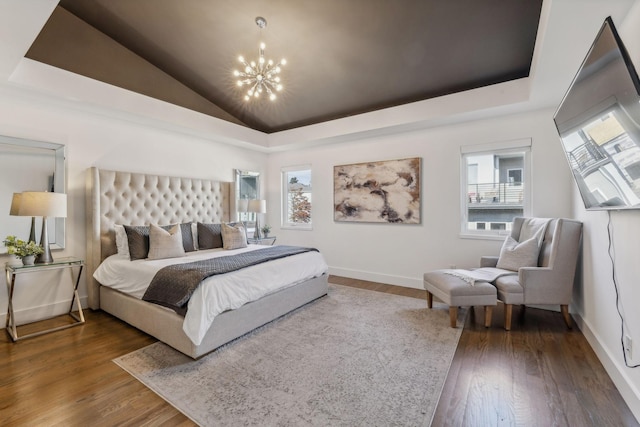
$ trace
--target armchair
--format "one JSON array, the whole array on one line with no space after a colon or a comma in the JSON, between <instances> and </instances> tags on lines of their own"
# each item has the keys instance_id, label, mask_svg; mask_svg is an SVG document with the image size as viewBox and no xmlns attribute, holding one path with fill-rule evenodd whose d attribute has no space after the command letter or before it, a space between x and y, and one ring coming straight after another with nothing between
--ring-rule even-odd
<instances>
[{"instance_id":1,"label":"armchair","mask_svg":"<svg viewBox=\"0 0 640 427\"><path fill-rule=\"evenodd\" d=\"M551 219L547 226L541 247L537 267L520 267L517 275L503 276L493 282L497 290L498 299L505 304L505 317L504 326L506 330L510 330L513 304L529 304L560 305L561 311L568 328L573 326L567 309L571 299L582 233L582 223L577 221L565 219ZM518 241L524 218L518 217L514 219L511 237ZM482 256L481 261L481 267L496 267L499 257L495 256Z\"/></svg>"}]
</instances>

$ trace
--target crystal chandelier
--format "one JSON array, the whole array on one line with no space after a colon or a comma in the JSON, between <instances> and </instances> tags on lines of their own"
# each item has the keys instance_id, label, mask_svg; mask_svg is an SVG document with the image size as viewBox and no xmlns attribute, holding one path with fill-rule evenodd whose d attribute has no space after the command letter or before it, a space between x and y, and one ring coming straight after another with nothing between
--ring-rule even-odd
<instances>
[{"instance_id":1,"label":"crystal chandelier","mask_svg":"<svg viewBox=\"0 0 640 427\"><path fill-rule=\"evenodd\" d=\"M263 93L266 93L272 102L277 98L275 92L280 92L283 88L279 74L282 66L286 64L285 58L276 64L271 60L266 60L264 56L265 44L261 42L259 46L259 57L257 61L247 62L243 56L239 56L238 61L244 65L243 71L233 70L234 76L238 78L236 83L240 87L247 86L249 87L244 98L247 102L253 98L260 98ZM255 22L260 29L265 28L267 24L266 19L262 17L256 17Z\"/></svg>"}]
</instances>

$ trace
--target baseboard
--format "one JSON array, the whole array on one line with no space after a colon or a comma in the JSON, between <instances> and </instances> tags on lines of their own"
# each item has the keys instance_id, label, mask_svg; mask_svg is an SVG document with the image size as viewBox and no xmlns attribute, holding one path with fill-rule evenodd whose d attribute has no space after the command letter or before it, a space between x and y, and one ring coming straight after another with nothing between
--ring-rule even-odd
<instances>
[{"instance_id":1,"label":"baseboard","mask_svg":"<svg viewBox=\"0 0 640 427\"><path fill-rule=\"evenodd\" d=\"M609 349L602 346L601 341L597 333L590 327L589 323L578 314L573 314L573 318L601 362L626 403L637 420L640 420L640 393L626 373L626 367L620 365Z\"/></svg>"},{"instance_id":2,"label":"baseboard","mask_svg":"<svg viewBox=\"0 0 640 427\"><path fill-rule=\"evenodd\" d=\"M397 276L358 270L333 267L329 267L329 274L344 277L369 281L393 285L419 289L424 289L422 278L414 278L401 276Z\"/></svg>"},{"instance_id":3,"label":"baseboard","mask_svg":"<svg viewBox=\"0 0 640 427\"><path fill-rule=\"evenodd\" d=\"M22 309L14 310L14 314L18 325L21 325L46 319L58 316L68 312L71 301L70 299L66 301L60 301L55 303ZM84 311L87 309L88 300L86 296L79 298ZM6 313L2 313L0 317L0 321L3 326L6 325Z\"/></svg>"}]
</instances>

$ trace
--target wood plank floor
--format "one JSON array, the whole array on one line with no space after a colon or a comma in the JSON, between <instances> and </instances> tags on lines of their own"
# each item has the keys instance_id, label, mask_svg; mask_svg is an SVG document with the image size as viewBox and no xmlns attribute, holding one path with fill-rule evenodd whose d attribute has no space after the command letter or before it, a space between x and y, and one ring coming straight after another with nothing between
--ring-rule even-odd
<instances>
[{"instance_id":1,"label":"wood plank floor","mask_svg":"<svg viewBox=\"0 0 640 427\"><path fill-rule=\"evenodd\" d=\"M495 311L492 328L481 327L483 316L481 310L467 319L434 419L433 426L634 426L638 424L579 330L567 330L560 314L529 308L523 317L515 310L512 332L502 330L502 314L500 306ZM114 358L155 342L152 338L105 313L86 310L87 324L14 343L4 333L0 339L0 424L4 426L111 426L115 425L192 426L191 421L112 362ZM331 276L331 283L425 299L424 291ZM436 304L434 309L446 310L445 306Z\"/></svg>"}]
</instances>

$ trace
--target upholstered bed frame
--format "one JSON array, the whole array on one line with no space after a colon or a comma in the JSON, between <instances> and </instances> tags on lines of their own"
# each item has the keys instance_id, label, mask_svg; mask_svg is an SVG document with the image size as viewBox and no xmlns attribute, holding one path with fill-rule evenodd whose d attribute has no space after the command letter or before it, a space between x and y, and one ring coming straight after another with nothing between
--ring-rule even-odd
<instances>
[{"instance_id":1,"label":"upholstered bed frame","mask_svg":"<svg viewBox=\"0 0 640 427\"><path fill-rule=\"evenodd\" d=\"M104 170L89 168L87 175L86 197L87 203L87 251L86 270L88 302L90 308L104 310L193 358L197 358L246 333L326 294L327 290L327 275L318 277L269 295L235 310L225 312L217 317L200 345L195 345L182 331L183 317L168 309L140 300L99 284L93 277L94 271L105 258L116 253L114 224L136 225L181 223L190 221L213 222L230 221L233 183L199 179L171 177Z\"/></svg>"}]
</instances>

